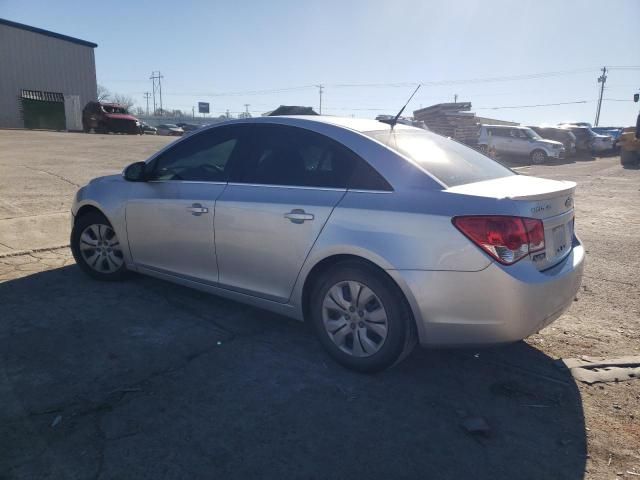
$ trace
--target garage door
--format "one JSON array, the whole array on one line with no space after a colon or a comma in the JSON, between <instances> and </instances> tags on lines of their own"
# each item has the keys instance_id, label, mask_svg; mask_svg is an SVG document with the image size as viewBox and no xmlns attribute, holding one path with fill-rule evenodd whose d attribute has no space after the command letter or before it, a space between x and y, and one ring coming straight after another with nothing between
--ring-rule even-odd
<instances>
[{"instance_id":1,"label":"garage door","mask_svg":"<svg viewBox=\"0 0 640 480\"><path fill-rule=\"evenodd\" d=\"M21 100L24 123L24 127L28 129L42 129L65 130L66 126L64 101L64 97L62 93L22 90Z\"/></svg>"}]
</instances>

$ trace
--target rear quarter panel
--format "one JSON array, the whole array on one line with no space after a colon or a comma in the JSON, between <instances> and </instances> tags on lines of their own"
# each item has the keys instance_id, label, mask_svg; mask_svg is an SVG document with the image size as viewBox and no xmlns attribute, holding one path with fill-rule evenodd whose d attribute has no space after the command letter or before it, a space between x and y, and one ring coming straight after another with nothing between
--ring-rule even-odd
<instances>
[{"instance_id":1,"label":"rear quarter panel","mask_svg":"<svg viewBox=\"0 0 640 480\"><path fill-rule=\"evenodd\" d=\"M347 254L361 257L390 272L404 270L445 271L481 271L491 264L491 260L451 224L451 217L458 215L496 214L513 215L512 202L504 202L439 191L415 190L383 193L348 191L333 212L305 261L292 295L291 303L300 306L304 283L312 268L326 258L336 255Z\"/></svg>"}]
</instances>

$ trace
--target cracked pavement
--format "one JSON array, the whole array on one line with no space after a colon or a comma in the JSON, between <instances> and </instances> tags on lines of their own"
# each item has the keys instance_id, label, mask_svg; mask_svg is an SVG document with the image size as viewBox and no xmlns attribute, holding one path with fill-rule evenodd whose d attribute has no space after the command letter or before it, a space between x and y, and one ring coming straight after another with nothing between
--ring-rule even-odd
<instances>
[{"instance_id":1,"label":"cracked pavement","mask_svg":"<svg viewBox=\"0 0 640 480\"><path fill-rule=\"evenodd\" d=\"M125 165L161 139L40 132L0 132L0 138L8 147L0 153L0 224L0 243L14 242L0 252L0 479L60 479L361 478L564 478L634 478L625 471L640 472L640 381L590 386L577 383L555 360L562 357L639 355L640 351L640 298L638 290L640 235L640 170L622 170L616 158L521 168L522 173L577 180L577 230L589 250L586 276L577 301L557 322L523 342L504 347L478 350L417 350L397 367L377 375L359 375L340 368L327 357L306 325L267 312L136 274L121 283L102 283L89 279L76 267L68 248L51 248L59 244L28 246L28 237L50 233L42 219L6 234L7 218L17 214L24 223L40 204L48 216L63 215L77 184ZM489 433L471 434L462 427L466 420L480 417L489 425ZM23 149L31 149L15 161L55 175L12 167L9 153Z\"/></svg>"},{"instance_id":2,"label":"cracked pavement","mask_svg":"<svg viewBox=\"0 0 640 480\"><path fill-rule=\"evenodd\" d=\"M79 186L86 184L92 177L120 173L125 166L132 162L145 159L175 138L152 136L92 135L40 131L0 130L0 208L0 255L4 254L65 245L68 241L70 232L69 208L73 197ZM22 236L17 232L30 232Z\"/></svg>"}]
</instances>

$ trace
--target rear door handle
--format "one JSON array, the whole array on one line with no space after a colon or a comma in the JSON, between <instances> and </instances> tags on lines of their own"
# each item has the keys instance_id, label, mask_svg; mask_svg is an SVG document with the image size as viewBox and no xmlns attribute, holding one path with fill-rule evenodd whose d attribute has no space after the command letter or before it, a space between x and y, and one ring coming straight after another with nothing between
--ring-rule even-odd
<instances>
[{"instance_id":1,"label":"rear door handle","mask_svg":"<svg viewBox=\"0 0 640 480\"><path fill-rule=\"evenodd\" d=\"M306 212L302 209L294 209L290 212L284 214L284 217L288 219L293 223L300 224L306 221L310 221L314 219L314 215Z\"/></svg>"},{"instance_id":2,"label":"rear door handle","mask_svg":"<svg viewBox=\"0 0 640 480\"><path fill-rule=\"evenodd\" d=\"M208 213L208 208L204 207L199 203L193 203L191 207L187 207L187 210L191 212L193 216L199 216L203 214Z\"/></svg>"}]
</instances>

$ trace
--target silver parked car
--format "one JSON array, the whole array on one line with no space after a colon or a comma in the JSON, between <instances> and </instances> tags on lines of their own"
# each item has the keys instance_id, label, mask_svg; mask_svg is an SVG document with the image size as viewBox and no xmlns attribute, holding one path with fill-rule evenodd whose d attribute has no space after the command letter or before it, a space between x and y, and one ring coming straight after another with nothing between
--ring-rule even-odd
<instances>
[{"instance_id":1,"label":"silver parked car","mask_svg":"<svg viewBox=\"0 0 640 480\"><path fill-rule=\"evenodd\" d=\"M520 340L550 324L571 304L582 280L584 248L574 234L574 184L519 175L464 145L424 130L399 124L394 127L376 121L315 116L291 117L278 116L238 120L204 128L173 143L147 160L129 165L122 174L97 178L79 190L73 204L72 251L81 269L97 279L115 280L132 270L271 310L313 324L321 343L339 363L360 371L375 371L390 366L409 353L417 340L423 346L495 344Z\"/></svg>"},{"instance_id":2,"label":"silver parked car","mask_svg":"<svg viewBox=\"0 0 640 480\"><path fill-rule=\"evenodd\" d=\"M174 124L161 124L156 127L156 134L166 136L181 136L186 132L182 128Z\"/></svg>"},{"instance_id":3,"label":"silver parked car","mask_svg":"<svg viewBox=\"0 0 640 480\"><path fill-rule=\"evenodd\" d=\"M548 158L555 158L559 159L565 157L565 148L562 142L544 139L538 134L530 128L526 127L495 125L481 125L479 134L478 145L482 151L487 151L493 149L497 154L502 155L524 156L529 157L534 164L541 164L546 162Z\"/></svg>"}]
</instances>

